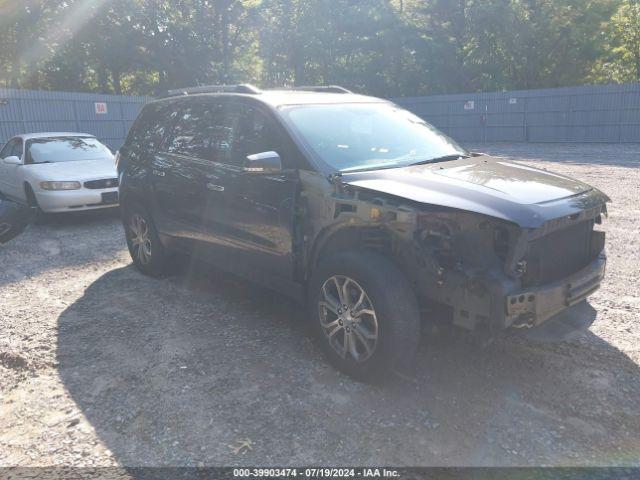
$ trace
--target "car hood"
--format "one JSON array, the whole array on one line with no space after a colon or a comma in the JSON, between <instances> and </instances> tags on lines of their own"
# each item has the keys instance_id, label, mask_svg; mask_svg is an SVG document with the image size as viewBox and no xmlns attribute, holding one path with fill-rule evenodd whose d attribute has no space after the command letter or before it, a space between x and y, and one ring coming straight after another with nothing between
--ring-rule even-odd
<instances>
[{"instance_id":1,"label":"car hood","mask_svg":"<svg viewBox=\"0 0 640 480\"><path fill-rule=\"evenodd\" d=\"M603 204L610 199L598 190L582 182L557 174L485 155L439 163L361 172L344 173L341 178L344 183L409 199L417 202L475 212L506 220L527 228L537 228L546 221Z\"/></svg>"},{"instance_id":2,"label":"car hood","mask_svg":"<svg viewBox=\"0 0 640 480\"><path fill-rule=\"evenodd\" d=\"M116 166L113 159L98 159L96 160L88 160L26 165L23 167L30 170L32 174L40 180L61 181L82 181L106 178L117 178Z\"/></svg>"}]
</instances>

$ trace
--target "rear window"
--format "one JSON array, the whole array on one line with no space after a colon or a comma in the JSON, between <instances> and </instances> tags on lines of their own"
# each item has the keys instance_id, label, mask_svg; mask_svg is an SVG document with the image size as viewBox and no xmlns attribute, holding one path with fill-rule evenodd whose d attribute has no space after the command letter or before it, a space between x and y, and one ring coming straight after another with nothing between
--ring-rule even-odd
<instances>
[{"instance_id":1,"label":"rear window","mask_svg":"<svg viewBox=\"0 0 640 480\"><path fill-rule=\"evenodd\" d=\"M125 148L130 155L138 155L145 151L149 152L153 151L161 144L172 125L178 113L178 106L172 103L153 103L144 107L142 111L132 127L125 143Z\"/></svg>"},{"instance_id":2,"label":"rear window","mask_svg":"<svg viewBox=\"0 0 640 480\"><path fill-rule=\"evenodd\" d=\"M27 163L31 164L46 163L54 163L76 161L82 161L113 158L109 149L95 138L83 137L62 137L58 138L42 138L32 139L27 142Z\"/></svg>"}]
</instances>

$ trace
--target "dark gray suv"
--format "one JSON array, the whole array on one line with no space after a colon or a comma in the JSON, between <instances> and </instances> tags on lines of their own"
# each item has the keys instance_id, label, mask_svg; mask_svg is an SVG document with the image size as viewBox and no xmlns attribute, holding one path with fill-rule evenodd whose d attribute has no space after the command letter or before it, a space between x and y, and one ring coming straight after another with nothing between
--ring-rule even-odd
<instances>
[{"instance_id":1,"label":"dark gray suv","mask_svg":"<svg viewBox=\"0 0 640 480\"><path fill-rule=\"evenodd\" d=\"M265 91L246 85L187 89L148 104L140 114L118 156L121 202L127 242L135 265L145 274L161 275L171 252L184 252L289 295L309 305L307 317L328 359L338 368L358 378L368 378L412 358L420 337L421 319L441 316L454 325L493 336L514 328L530 328L552 322L583 306L587 296L599 287L605 270L604 234L598 227L606 213L607 196L589 185L556 174L480 154L471 153L411 113L385 100L353 94L339 87Z\"/></svg>"}]
</instances>

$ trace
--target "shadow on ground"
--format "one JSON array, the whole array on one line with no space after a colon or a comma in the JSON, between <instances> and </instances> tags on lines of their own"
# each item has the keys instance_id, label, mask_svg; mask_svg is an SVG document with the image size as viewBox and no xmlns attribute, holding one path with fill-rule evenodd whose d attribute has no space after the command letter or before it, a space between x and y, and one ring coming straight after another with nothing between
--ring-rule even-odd
<instances>
[{"instance_id":1,"label":"shadow on ground","mask_svg":"<svg viewBox=\"0 0 640 480\"><path fill-rule=\"evenodd\" d=\"M108 208L106 209L101 209L62 213L53 213L42 214L37 221L37 226L45 226L54 229L65 229L71 226L84 226L99 225L111 220L120 220L120 210L117 208Z\"/></svg>"},{"instance_id":2,"label":"shadow on ground","mask_svg":"<svg viewBox=\"0 0 640 480\"><path fill-rule=\"evenodd\" d=\"M484 349L467 342L436 339L423 342L415 371L407 378L391 377L376 387L353 382L327 366L301 326L301 308L281 297L213 270L187 269L188 273L161 280L145 278L129 266L102 275L59 317L57 354L59 373L71 396L121 465L296 465L311 464L352 465L487 465L596 464L638 463L640 456L640 416L628 396L637 395L640 376L636 365L624 354L592 334L578 342L549 346L508 340Z\"/></svg>"},{"instance_id":3,"label":"shadow on ground","mask_svg":"<svg viewBox=\"0 0 640 480\"><path fill-rule=\"evenodd\" d=\"M25 232L0 249L0 287L9 283L19 282L28 277L32 277L53 268L81 266L112 259L126 247L123 232L120 241L114 238L114 229L121 229L119 213L119 209L108 209L58 214L46 214L34 224L27 227Z\"/></svg>"}]
</instances>

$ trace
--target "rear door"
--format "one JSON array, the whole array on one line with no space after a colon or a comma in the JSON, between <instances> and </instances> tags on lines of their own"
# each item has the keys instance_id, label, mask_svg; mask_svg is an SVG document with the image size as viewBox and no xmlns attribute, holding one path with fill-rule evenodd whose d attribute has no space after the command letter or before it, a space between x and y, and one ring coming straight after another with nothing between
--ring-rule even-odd
<instances>
[{"instance_id":1,"label":"rear door","mask_svg":"<svg viewBox=\"0 0 640 480\"><path fill-rule=\"evenodd\" d=\"M147 207L152 209L155 224L159 227L153 192L153 176L151 171L154 157L173 126L178 115L178 107L175 102L159 102L147 104L142 111L132 127L123 146L119 150L118 174L120 181L120 188L121 204L125 209L130 198L150 200L145 202Z\"/></svg>"},{"instance_id":2,"label":"rear door","mask_svg":"<svg viewBox=\"0 0 640 480\"><path fill-rule=\"evenodd\" d=\"M197 98L184 101L178 113L175 125L162 146L154 156L151 167L155 202L159 228L161 232L177 237L193 241L198 244L206 244L211 241L204 226L205 220L204 214L210 192L216 193L215 189L211 190L211 185L216 185L217 176L214 161L214 127L222 104L214 98Z\"/></svg>"}]
</instances>

